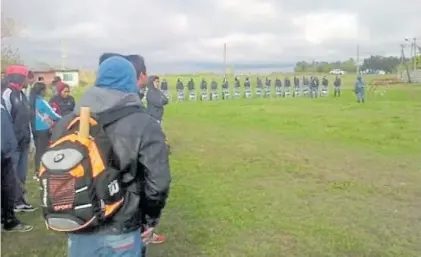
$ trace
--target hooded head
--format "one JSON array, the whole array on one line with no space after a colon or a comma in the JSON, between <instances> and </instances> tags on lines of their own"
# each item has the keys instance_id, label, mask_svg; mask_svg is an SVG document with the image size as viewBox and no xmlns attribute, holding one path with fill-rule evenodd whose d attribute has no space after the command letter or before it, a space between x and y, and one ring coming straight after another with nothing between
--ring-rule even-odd
<instances>
[{"instance_id":1,"label":"hooded head","mask_svg":"<svg viewBox=\"0 0 421 257\"><path fill-rule=\"evenodd\" d=\"M158 88L159 84L159 77L154 75L150 75L152 76L149 76L148 87L148 89L154 89ZM155 87L154 83L156 81L158 81Z\"/></svg>"},{"instance_id":2,"label":"hooded head","mask_svg":"<svg viewBox=\"0 0 421 257\"><path fill-rule=\"evenodd\" d=\"M124 58L120 56L115 56L108 58L102 62L99 68L96 81L95 86L100 88L117 90L123 92L128 93L132 93L137 94L138 89L137 85L136 72L133 66L129 61Z\"/></svg>"},{"instance_id":3,"label":"hooded head","mask_svg":"<svg viewBox=\"0 0 421 257\"><path fill-rule=\"evenodd\" d=\"M56 86L57 90L57 94L61 97L65 98L68 97L70 89L69 85L66 84L60 81L61 82L58 82Z\"/></svg>"}]
</instances>

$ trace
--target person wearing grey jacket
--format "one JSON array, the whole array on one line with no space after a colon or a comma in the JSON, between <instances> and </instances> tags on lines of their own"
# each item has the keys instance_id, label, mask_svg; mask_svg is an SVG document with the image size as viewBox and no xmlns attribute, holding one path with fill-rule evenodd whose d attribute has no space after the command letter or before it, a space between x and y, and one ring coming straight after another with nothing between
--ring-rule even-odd
<instances>
[{"instance_id":1,"label":"person wearing grey jacket","mask_svg":"<svg viewBox=\"0 0 421 257\"><path fill-rule=\"evenodd\" d=\"M168 98L159 90L159 77L157 76L150 76L149 78L148 89L146 95L147 109L150 115L154 118L161 124L164 112L164 106L169 103L168 102Z\"/></svg>"}]
</instances>

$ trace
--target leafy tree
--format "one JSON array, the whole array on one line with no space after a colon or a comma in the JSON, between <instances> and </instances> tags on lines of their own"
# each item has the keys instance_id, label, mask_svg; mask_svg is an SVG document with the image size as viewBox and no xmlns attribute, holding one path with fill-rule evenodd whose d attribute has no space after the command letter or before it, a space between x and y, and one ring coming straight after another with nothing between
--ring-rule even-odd
<instances>
[{"instance_id":1,"label":"leafy tree","mask_svg":"<svg viewBox=\"0 0 421 257\"><path fill-rule=\"evenodd\" d=\"M401 62L401 58L392 56L386 57L377 55L375 56L371 56L368 58L364 59L363 64L361 67L362 70L382 70L389 73L396 72L396 71L398 67Z\"/></svg>"},{"instance_id":2,"label":"leafy tree","mask_svg":"<svg viewBox=\"0 0 421 257\"><path fill-rule=\"evenodd\" d=\"M343 62L339 61L336 61L331 63L323 61L322 62L316 61L311 62L311 63L304 61L300 61L296 63L295 70L297 72L313 72L326 73L332 70L333 69L341 69L347 72L355 72L356 70L356 66L355 62L352 58Z\"/></svg>"}]
</instances>

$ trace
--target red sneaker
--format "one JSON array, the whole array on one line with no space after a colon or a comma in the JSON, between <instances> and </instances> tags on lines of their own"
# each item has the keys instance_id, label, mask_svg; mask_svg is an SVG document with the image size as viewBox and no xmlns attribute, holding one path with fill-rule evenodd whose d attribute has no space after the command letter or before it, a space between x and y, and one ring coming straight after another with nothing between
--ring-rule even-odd
<instances>
[{"instance_id":1,"label":"red sneaker","mask_svg":"<svg viewBox=\"0 0 421 257\"><path fill-rule=\"evenodd\" d=\"M154 233L152 237L152 239L151 243L154 244L161 244L165 242L165 236L161 235L158 235Z\"/></svg>"}]
</instances>

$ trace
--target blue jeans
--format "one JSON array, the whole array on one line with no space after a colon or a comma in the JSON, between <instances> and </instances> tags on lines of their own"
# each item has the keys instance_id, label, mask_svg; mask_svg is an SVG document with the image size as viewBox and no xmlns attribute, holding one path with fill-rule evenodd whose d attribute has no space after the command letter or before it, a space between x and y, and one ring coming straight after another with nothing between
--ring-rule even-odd
<instances>
[{"instance_id":1,"label":"blue jeans","mask_svg":"<svg viewBox=\"0 0 421 257\"><path fill-rule=\"evenodd\" d=\"M14 162L14 170L16 173L17 182L15 188L15 203L16 205L21 204L25 202L24 197L24 192L25 190L24 186L25 184L28 171L28 161L29 147L22 150L23 149L21 149L15 153L12 157Z\"/></svg>"},{"instance_id":2,"label":"blue jeans","mask_svg":"<svg viewBox=\"0 0 421 257\"><path fill-rule=\"evenodd\" d=\"M143 244L141 238L140 231L133 232L119 235L90 235L68 234L68 257L145 257L144 253Z\"/></svg>"},{"instance_id":3,"label":"blue jeans","mask_svg":"<svg viewBox=\"0 0 421 257\"><path fill-rule=\"evenodd\" d=\"M363 88L360 88L356 90L357 100L358 103L364 103L365 99L365 93Z\"/></svg>"}]
</instances>

